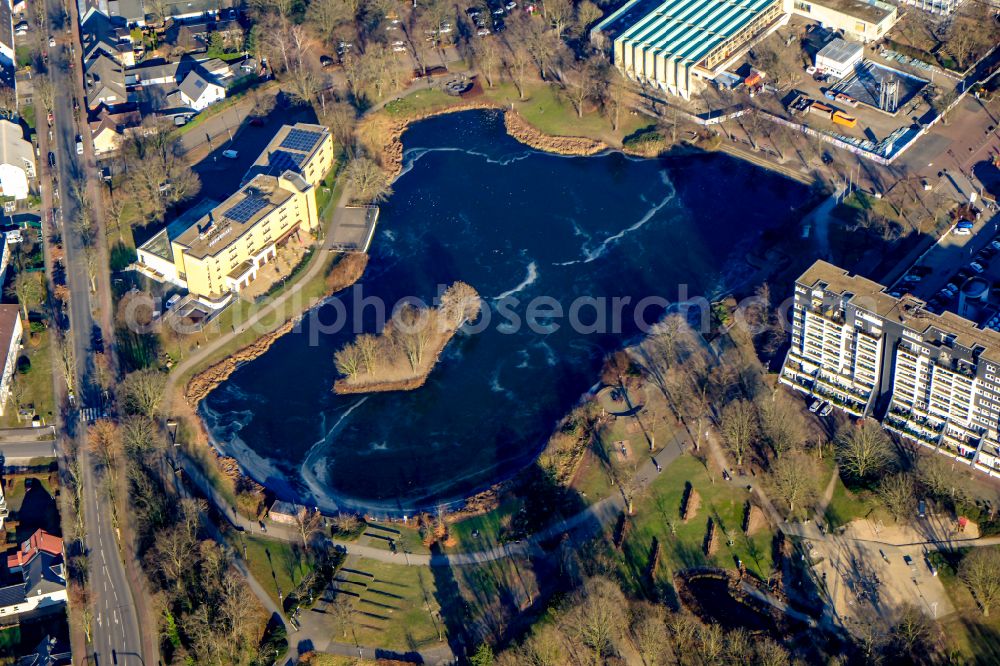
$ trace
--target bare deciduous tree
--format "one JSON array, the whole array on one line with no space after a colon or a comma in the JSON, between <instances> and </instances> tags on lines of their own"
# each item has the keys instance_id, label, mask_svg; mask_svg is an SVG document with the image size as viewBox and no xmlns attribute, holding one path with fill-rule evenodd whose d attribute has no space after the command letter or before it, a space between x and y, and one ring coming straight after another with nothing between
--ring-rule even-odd
<instances>
[{"instance_id":1,"label":"bare deciduous tree","mask_svg":"<svg viewBox=\"0 0 1000 666\"><path fill-rule=\"evenodd\" d=\"M727 447L734 457L737 467L741 467L745 456L758 433L758 418L757 411L752 403L741 399L728 404L723 408L720 421L720 429Z\"/></svg>"},{"instance_id":2,"label":"bare deciduous tree","mask_svg":"<svg viewBox=\"0 0 1000 666\"><path fill-rule=\"evenodd\" d=\"M150 368L128 374L119 385L118 396L122 408L127 414L142 415L151 418L156 415L163 397L167 377L159 370Z\"/></svg>"},{"instance_id":3,"label":"bare deciduous tree","mask_svg":"<svg viewBox=\"0 0 1000 666\"><path fill-rule=\"evenodd\" d=\"M962 561L959 568L959 574L962 580L969 588L983 612L983 616L989 616L991 608L1000 598L1000 550L989 548L974 548Z\"/></svg>"},{"instance_id":4,"label":"bare deciduous tree","mask_svg":"<svg viewBox=\"0 0 1000 666\"><path fill-rule=\"evenodd\" d=\"M839 433L836 441L838 461L842 470L854 478L862 480L885 470L892 461L892 452L890 440L878 422L872 419L867 419L857 425L848 425Z\"/></svg>"},{"instance_id":5,"label":"bare deciduous tree","mask_svg":"<svg viewBox=\"0 0 1000 666\"><path fill-rule=\"evenodd\" d=\"M878 495L894 519L898 522L902 522L912 517L916 503L916 496L914 482L912 476L907 473L898 473L885 477L878 485Z\"/></svg>"},{"instance_id":6,"label":"bare deciduous tree","mask_svg":"<svg viewBox=\"0 0 1000 666\"><path fill-rule=\"evenodd\" d=\"M793 516L816 494L817 480L815 465L804 454L798 453L785 456L777 460L774 464L771 471L771 478L776 494L789 505L789 515Z\"/></svg>"},{"instance_id":7,"label":"bare deciduous tree","mask_svg":"<svg viewBox=\"0 0 1000 666\"><path fill-rule=\"evenodd\" d=\"M354 200L360 203L374 203L384 201L392 194L392 189L388 175L382 170L376 162L366 157L357 157L348 164L345 175Z\"/></svg>"}]
</instances>

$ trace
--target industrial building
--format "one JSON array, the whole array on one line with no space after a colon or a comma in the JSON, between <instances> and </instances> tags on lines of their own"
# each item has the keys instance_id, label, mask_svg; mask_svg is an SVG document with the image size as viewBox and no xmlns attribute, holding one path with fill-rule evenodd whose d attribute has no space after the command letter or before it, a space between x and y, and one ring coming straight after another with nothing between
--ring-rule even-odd
<instances>
[{"instance_id":1,"label":"industrial building","mask_svg":"<svg viewBox=\"0 0 1000 666\"><path fill-rule=\"evenodd\" d=\"M840 80L855 71L856 66L863 61L863 47L860 43L847 41L837 38L827 43L815 56L815 65L818 70Z\"/></svg>"},{"instance_id":2,"label":"industrial building","mask_svg":"<svg viewBox=\"0 0 1000 666\"><path fill-rule=\"evenodd\" d=\"M899 19L896 8L879 0L823 0L819 3L802 0L631 0L594 27L590 35L596 42L605 39L610 44L613 64L629 78L685 98L697 93L707 81L715 79L747 52L752 45L788 20L791 14L800 15L818 22L832 30L842 30L847 38L864 43L880 37Z\"/></svg>"},{"instance_id":3,"label":"industrial building","mask_svg":"<svg viewBox=\"0 0 1000 666\"><path fill-rule=\"evenodd\" d=\"M301 229L314 231L319 224L314 182L320 182L333 163L332 138L327 128L317 125L299 124L284 127L257 161L269 168L251 172L238 191L220 203L208 200L201 202L151 238L137 250L138 259L136 269L159 282L169 282L187 289L195 297L211 303L228 302L229 295L247 287L256 278L258 270L276 257L278 248Z\"/></svg>"},{"instance_id":4,"label":"industrial building","mask_svg":"<svg viewBox=\"0 0 1000 666\"><path fill-rule=\"evenodd\" d=\"M856 417L869 416L879 419L888 430L993 475L1000 475L1000 332L978 327L974 322L949 312L938 315L927 310L923 301L907 294L900 298L890 296L882 285L819 260L796 281L792 317L791 345L780 376L781 383L824 400ZM969 313L989 295L981 284L972 283L964 292L964 305Z\"/></svg>"},{"instance_id":5,"label":"industrial building","mask_svg":"<svg viewBox=\"0 0 1000 666\"><path fill-rule=\"evenodd\" d=\"M713 79L734 60L743 54L758 37L787 19L780 0L737 0L731 3L720 0L672 0L656 3L645 0L632 0L596 26L594 30L612 39L614 64L631 78L654 85L668 92L687 98L699 89L701 81Z\"/></svg>"}]
</instances>

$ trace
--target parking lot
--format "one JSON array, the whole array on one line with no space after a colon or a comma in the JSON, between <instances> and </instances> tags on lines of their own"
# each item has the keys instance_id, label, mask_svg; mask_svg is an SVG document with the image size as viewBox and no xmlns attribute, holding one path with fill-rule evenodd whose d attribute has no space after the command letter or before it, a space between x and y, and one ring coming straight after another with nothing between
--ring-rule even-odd
<instances>
[{"instance_id":1,"label":"parking lot","mask_svg":"<svg viewBox=\"0 0 1000 666\"><path fill-rule=\"evenodd\" d=\"M1000 215L989 216L985 211L980 220L974 221L968 234L952 231L943 235L935 245L889 289L891 295L910 293L926 301L930 311L937 313L947 310L957 312L957 292L969 277L978 276L986 280L993 292L1000 283ZM991 309L996 310L1000 297L994 295L989 300Z\"/></svg>"}]
</instances>

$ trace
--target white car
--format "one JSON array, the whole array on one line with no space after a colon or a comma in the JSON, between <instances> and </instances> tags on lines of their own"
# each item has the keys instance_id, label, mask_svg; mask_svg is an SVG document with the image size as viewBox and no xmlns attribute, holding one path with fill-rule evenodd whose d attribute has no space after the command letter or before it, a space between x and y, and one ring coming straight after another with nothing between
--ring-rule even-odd
<instances>
[{"instance_id":1,"label":"white car","mask_svg":"<svg viewBox=\"0 0 1000 666\"><path fill-rule=\"evenodd\" d=\"M483 27L477 30L477 35L481 37L487 36L491 34L489 30L487 28Z\"/></svg>"},{"instance_id":2,"label":"white car","mask_svg":"<svg viewBox=\"0 0 1000 666\"><path fill-rule=\"evenodd\" d=\"M978 273L982 273L984 270L983 266L976 262L973 262L969 264L969 268L975 272Z\"/></svg>"},{"instance_id":3,"label":"white car","mask_svg":"<svg viewBox=\"0 0 1000 666\"><path fill-rule=\"evenodd\" d=\"M512 1L507 2L505 6L506 10L511 11L517 7L517 3L515 1L511 0Z\"/></svg>"},{"instance_id":4,"label":"white car","mask_svg":"<svg viewBox=\"0 0 1000 666\"><path fill-rule=\"evenodd\" d=\"M1000 241L996 240L992 240L994 241L991 241L991 246L998 250L1000 250Z\"/></svg>"},{"instance_id":5,"label":"white car","mask_svg":"<svg viewBox=\"0 0 1000 666\"><path fill-rule=\"evenodd\" d=\"M398 53L407 51L405 46L393 46L392 49L393 52L397 52Z\"/></svg>"},{"instance_id":6,"label":"white car","mask_svg":"<svg viewBox=\"0 0 1000 666\"><path fill-rule=\"evenodd\" d=\"M819 412L820 416L827 417L832 411L832 403L827 402L824 406Z\"/></svg>"},{"instance_id":7,"label":"white car","mask_svg":"<svg viewBox=\"0 0 1000 666\"><path fill-rule=\"evenodd\" d=\"M959 228L957 227L952 230L955 235L971 235L971 230L967 228Z\"/></svg>"},{"instance_id":8,"label":"white car","mask_svg":"<svg viewBox=\"0 0 1000 666\"><path fill-rule=\"evenodd\" d=\"M54 36L50 36L48 43L48 44L50 48L54 48L56 46L56 42Z\"/></svg>"},{"instance_id":9,"label":"white car","mask_svg":"<svg viewBox=\"0 0 1000 666\"><path fill-rule=\"evenodd\" d=\"M809 405L809 411L813 413L817 412L822 404L822 400L816 399Z\"/></svg>"}]
</instances>

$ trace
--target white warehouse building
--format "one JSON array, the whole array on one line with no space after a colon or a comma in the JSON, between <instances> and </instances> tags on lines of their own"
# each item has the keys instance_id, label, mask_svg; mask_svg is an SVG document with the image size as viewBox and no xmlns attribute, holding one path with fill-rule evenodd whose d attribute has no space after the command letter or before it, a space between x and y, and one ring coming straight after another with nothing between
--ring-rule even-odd
<instances>
[{"instance_id":1,"label":"white warehouse building","mask_svg":"<svg viewBox=\"0 0 1000 666\"><path fill-rule=\"evenodd\" d=\"M854 72L856 66L862 62L864 53L863 44L837 38L832 40L821 49L815 56L815 65L818 70L828 74L837 79L842 79Z\"/></svg>"}]
</instances>

